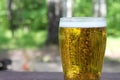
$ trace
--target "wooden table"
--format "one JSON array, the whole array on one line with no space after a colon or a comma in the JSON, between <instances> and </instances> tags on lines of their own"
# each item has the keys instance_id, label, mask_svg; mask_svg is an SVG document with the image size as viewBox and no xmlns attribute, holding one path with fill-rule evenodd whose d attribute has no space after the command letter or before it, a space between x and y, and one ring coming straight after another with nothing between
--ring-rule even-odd
<instances>
[{"instance_id":1,"label":"wooden table","mask_svg":"<svg viewBox=\"0 0 120 80\"><path fill-rule=\"evenodd\" d=\"M61 72L9 72L5 71L7 72L0 72L0 80L64 80L63 75ZM102 78L101 80L120 80L120 73L103 73Z\"/></svg>"}]
</instances>

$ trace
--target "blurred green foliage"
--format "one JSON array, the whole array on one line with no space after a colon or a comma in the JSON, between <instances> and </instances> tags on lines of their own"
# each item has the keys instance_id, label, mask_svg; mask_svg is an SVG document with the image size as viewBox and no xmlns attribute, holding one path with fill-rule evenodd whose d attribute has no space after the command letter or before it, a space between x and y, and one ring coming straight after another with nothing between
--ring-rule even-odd
<instances>
[{"instance_id":1,"label":"blurred green foliage","mask_svg":"<svg viewBox=\"0 0 120 80\"><path fill-rule=\"evenodd\" d=\"M7 29L9 24L7 14L8 16L7 7L7 3L6 5L7 1L8 0L0 0L0 29ZM0 32L0 34L1 34L1 33ZM1 39L1 38L0 37L0 39Z\"/></svg>"},{"instance_id":2,"label":"blurred green foliage","mask_svg":"<svg viewBox=\"0 0 120 80\"><path fill-rule=\"evenodd\" d=\"M106 0L107 2L107 22L108 30L107 28L108 32L108 36L119 37L120 35L120 0Z\"/></svg>"},{"instance_id":3,"label":"blurred green foliage","mask_svg":"<svg viewBox=\"0 0 120 80\"><path fill-rule=\"evenodd\" d=\"M83 16L81 17L88 16L93 16L93 6L94 8L93 1L91 0L73 0L74 4L73 2L73 16Z\"/></svg>"},{"instance_id":4,"label":"blurred green foliage","mask_svg":"<svg viewBox=\"0 0 120 80\"><path fill-rule=\"evenodd\" d=\"M47 21L47 11L46 4L46 0L15 0L14 2L16 7L14 11L14 13L17 13L13 16L15 17L14 22L14 24L20 23L19 27L20 26L23 27L25 26L29 28L27 29L31 29L36 31L37 30L43 30L41 29L45 30L46 29Z\"/></svg>"},{"instance_id":5,"label":"blurred green foliage","mask_svg":"<svg viewBox=\"0 0 120 80\"><path fill-rule=\"evenodd\" d=\"M12 34L10 30L10 25L8 17L8 0L0 0L0 49L9 49L26 48L36 48L41 47L44 43L46 39L47 35L47 29L46 31L47 25L47 15L46 0L13 0L12 5L13 13L13 23L15 26L15 33L14 31L15 36L16 37L12 38Z\"/></svg>"},{"instance_id":6,"label":"blurred green foliage","mask_svg":"<svg viewBox=\"0 0 120 80\"><path fill-rule=\"evenodd\" d=\"M26 33L22 31L24 30L21 29L19 29L15 31L15 34L18 34L14 37L16 38L12 38L12 34L11 34L10 30L0 30L0 49L7 49L5 48L9 49L13 49L24 48L22 49L27 48L37 48L42 46L42 44L43 46L46 39L46 34L47 36L46 32L47 34L46 30L36 31L28 32Z\"/></svg>"},{"instance_id":7,"label":"blurred green foliage","mask_svg":"<svg viewBox=\"0 0 120 80\"><path fill-rule=\"evenodd\" d=\"M8 0L0 0L0 47L1 49L6 48L10 49L25 48L35 48L39 47L43 45L46 39L47 35L47 11L46 0L13 0L13 4L12 4L14 16L14 25L16 25L15 33L15 37L13 39L12 36L9 25L8 12L8 7L7 9L8 4ZM120 0L106 0L107 2L107 17L106 15L107 20L108 36L117 37L119 37L120 35ZM93 16L93 6L94 8L93 0L73 0L74 4L73 5L73 16Z\"/></svg>"}]
</instances>

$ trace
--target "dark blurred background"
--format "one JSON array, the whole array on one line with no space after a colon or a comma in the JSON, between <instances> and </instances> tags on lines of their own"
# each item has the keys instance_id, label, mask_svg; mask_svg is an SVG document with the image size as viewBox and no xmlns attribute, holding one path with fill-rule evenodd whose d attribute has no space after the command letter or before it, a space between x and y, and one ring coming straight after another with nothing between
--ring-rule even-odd
<instances>
[{"instance_id":1,"label":"dark blurred background","mask_svg":"<svg viewBox=\"0 0 120 80\"><path fill-rule=\"evenodd\" d=\"M58 34L59 18L62 17L72 17L70 16L79 17L91 16L100 17L106 17L107 21L107 33L108 35L107 40L107 44L105 57L103 71L108 72L116 72L120 71L119 66L120 68L120 48L119 50L120 44L120 0L0 0L0 61L6 61L6 59L10 59L12 61L8 64L12 64L6 67L9 68L7 69L14 71L61 71L61 66L59 54L58 41Z\"/></svg>"}]
</instances>

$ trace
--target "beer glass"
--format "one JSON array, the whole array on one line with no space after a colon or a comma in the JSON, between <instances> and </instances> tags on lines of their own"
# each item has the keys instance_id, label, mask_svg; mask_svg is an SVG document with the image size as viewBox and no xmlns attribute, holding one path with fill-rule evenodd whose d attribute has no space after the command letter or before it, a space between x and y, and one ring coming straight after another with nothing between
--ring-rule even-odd
<instances>
[{"instance_id":1,"label":"beer glass","mask_svg":"<svg viewBox=\"0 0 120 80\"><path fill-rule=\"evenodd\" d=\"M64 74L64 79L67 80L100 80L100 79L102 68L104 56L106 44L106 22L105 18L97 17L75 17L67 18L63 17L65 18L60 18L59 29L59 44L61 57L63 70Z\"/></svg>"}]
</instances>

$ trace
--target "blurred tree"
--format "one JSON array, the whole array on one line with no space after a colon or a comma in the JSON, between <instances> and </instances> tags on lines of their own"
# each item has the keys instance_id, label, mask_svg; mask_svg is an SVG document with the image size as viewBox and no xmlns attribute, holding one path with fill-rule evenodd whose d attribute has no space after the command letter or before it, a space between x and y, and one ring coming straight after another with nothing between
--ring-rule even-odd
<instances>
[{"instance_id":1,"label":"blurred tree","mask_svg":"<svg viewBox=\"0 0 120 80\"><path fill-rule=\"evenodd\" d=\"M107 9L106 0L100 0L100 16L105 17L106 17L107 11Z\"/></svg>"},{"instance_id":2,"label":"blurred tree","mask_svg":"<svg viewBox=\"0 0 120 80\"><path fill-rule=\"evenodd\" d=\"M58 30L59 24L58 26L59 20L59 18L63 16L66 17L71 17L72 15L72 0L49 0L47 1L48 11L48 34L46 44L56 43L55 44L57 43L58 45Z\"/></svg>"},{"instance_id":3,"label":"blurred tree","mask_svg":"<svg viewBox=\"0 0 120 80\"><path fill-rule=\"evenodd\" d=\"M105 17L106 15L106 0L93 0L94 6L94 16L99 17Z\"/></svg>"},{"instance_id":4,"label":"blurred tree","mask_svg":"<svg viewBox=\"0 0 120 80\"><path fill-rule=\"evenodd\" d=\"M13 13L12 6L13 0L8 0L8 12L9 12L8 16L10 27L10 28L12 32L12 37L14 37L14 31L15 27L14 29L13 16L14 16Z\"/></svg>"},{"instance_id":5,"label":"blurred tree","mask_svg":"<svg viewBox=\"0 0 120 80\"><path fill-rule=\"evenodd\" d=\"M67 17L72 17L72 0L67 0L67 4L66 2L67 6Z\"/></svg>"},{"instance_id":6,"label":"blurred tree","mask_svg":"<svg viewBox=\"0 0 120 80\"><path fill-rule=\"evenodd\" d=\"M59 21L59 17L60 18L62 13L61 6L61 0L47 0L48 16L48 33L46 43L46 45L52 44L56 43L54 44L58 44L58 28L59 24L58 26Z\"/></svg>"},{"instance_id":7,"label":"blurred tree","mask_svg":"<svg viewBox=\"0 0 120 80\"><path fill-rule=\"evenodd\" d=\"M100 0L93 0L94 2L94 16L100 16Z\"/></svg>"},{"instance_id":8,"label":"blurred tree","mask_svg":"<svg viewBox=\"0 0 120 80\"><path fill-rule=\"evenodd\" d=\"M61 6L62 10L62 16L66 17L67 13L67 4L66 6L67 0L63 0L61 1L62 3L62 8Z\"/></svg>"},{"instance_id":9,"label":"blurred tree","mask_svg":"<svg viewBox=\"0 0 120 80\"><path fill-rule=\"evenodd\" d=\"M62 0L62 16L67 17L72 17L72 4L73 0Z\"/></svg>"}]
</instances>

